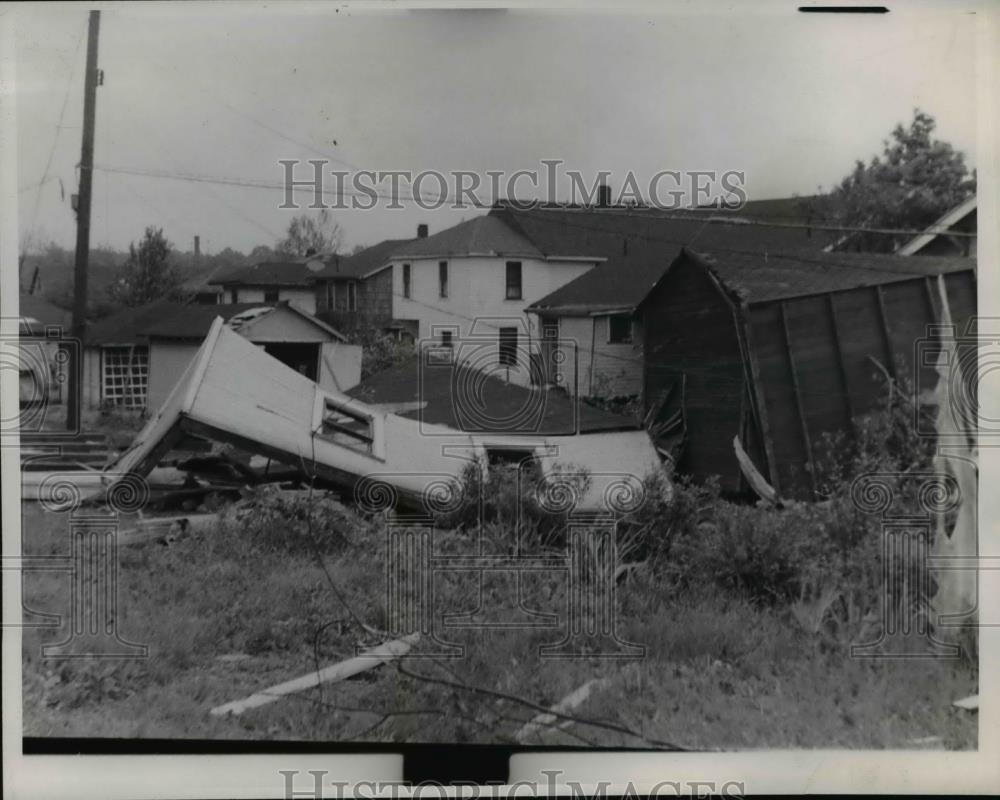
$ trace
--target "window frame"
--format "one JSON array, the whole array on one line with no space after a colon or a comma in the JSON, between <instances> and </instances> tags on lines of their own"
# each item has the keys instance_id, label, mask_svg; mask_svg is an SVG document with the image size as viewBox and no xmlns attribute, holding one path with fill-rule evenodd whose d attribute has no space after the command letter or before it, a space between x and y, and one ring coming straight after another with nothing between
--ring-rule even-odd
<instances>
[{"instance_id":1,"label":"window frame","mask_svg":"<svg viewBox=\"0 0 1000 800\"><path fill-rule=\"evenodd\" d=\"M515 326L505 326L498 329L498 363L502 366L517 366L517 351L519 344L519 329ZM508 340L505 342L505 335ZM512 342L510 339L512 335Z\"/></svg>"},{"instance_id":2,"label":"window frame","mask_svg":"<svg viewBox=\"0 0 1000 800\"><path fill-rule=\"evenodd\" d=\"M523 300L523 265L521 261L505 261L505 300ZM517 279L516 284L516 295L512 293L513 284L511 280L512 270L515 266Z\"/></svg>"},{"instance_id":3,"label":"window frame","mask_svg":"<svg viewBox=\"0 0 1000 800\"><path fill-rule=\"evenodd\" d=\"M608 344L632 344L635 338L634 329L634 315L621 313L622 314L611 314L607 315L607 334L606 338ZM628 328L627 338L614 338L613 331L612 321L616 319L621 320L623 318L627 320Z\"/></svg>"},{"instance_id":4,"label":"window frame","mask_svg":"<svg viewBox=\"0 0 1000 800\"><path fill-rule=\"evenodd\" d=\"M358 309L358 292L357 281L352 280L347 283L347 308L348 312L356 312Z\"/></svg>"},{"instance_id":5,"label":"window frame","mask_svg":"<svg viewBox=\"0 0 1000 800\"><path fill-rule=\"evenodd\" d=\"M448 299L449 279L449 274L448 261L444 260L438 262L439 296L439 298Z\"/></svg>"},{"instance_id":6,"label":"window frame","mask_svg":"<svg viewBox=\"0 0 1000 800\"><path fill-rule=\"evenodd\" d=\"M148 346L138 345L105 345L100 348L100 402L131 409L145 409L148 399L150 353ZM119 357L115 363L109 363L113 355ZM128 385L134 381L133 386Z\"/></svg>"},{"instance_id":7,"label":"window frame","mask_svg":"<svg viewBox=\"0 0 1000 800\"><path fill-rule=\"evenodd\" d=\"M402 263L402 295L404 299L411 299L412 295L412 278L411 263Z\"/></svg>"},{"instance_id":8,"label":"window frame","mask_svg":"<svg viewBox=\"0 0 1000 800\"><path fill-rule=\"evenodd\" d=\"M336 311L336 299L337 295L336 288L336 282L331 280L326 282L326 295L327 311Z\"/></svg>"}]
</instances>

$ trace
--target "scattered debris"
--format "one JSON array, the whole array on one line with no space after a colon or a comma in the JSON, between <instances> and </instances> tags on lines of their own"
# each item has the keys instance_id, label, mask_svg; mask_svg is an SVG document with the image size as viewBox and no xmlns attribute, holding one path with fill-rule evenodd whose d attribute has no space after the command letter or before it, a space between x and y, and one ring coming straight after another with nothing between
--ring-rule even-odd
<instances>
[{"instance_id":1,"label":"scattered debris","mask_svg":"<svg viewBox=\"0 0 1000 800\"><path fill-rule=\"evenodd\" d=\"M778 507L783 506L775 490L759 472L740 442L739 436L735 436L733 440L734 451L741 470L749 485L760 498Z\"/></svg>"},{"instance_id":2,"label":"scattered debris","mask_svg":"<svg viewBox=\"0 0 1000 800\"><path fill-rule=\"evenodd\" d=\"M975 711L979 711L979 699L978 695L973 695L956 701L952 704L956 707L967 710Z\"/></svg>"},{"instance_id":3,"label":"scattered debris","mask_svg":"<svg viewBox=\"0 0 1000 800\"><path fill-rule=\"evenodd\" d=\"M248 660L252 658L249 654L240 652L238 653L233 653L216 656L216 660L226 663L237 663Z\"/></svg>"},{"instance_id":4,"label":"scattered debris","mask_svg":"<svg viewBox=\"0 0 1000 800\"><path fill-rule=\"evenodd\" d=\"M544 713L536 716L515 733L515 740L522 743L531 736L553 724L558 719L557 714L563 714L576 708L588 699L594 689L602 687L608 683L608 679L592 679L561 700L551 708L552 713ZM572 724L572 720L567 720L557 727L564 728Z\"/></svg>"},{"instance_id":5,"label":"scattered debris","mask_svg":"<svg viewBox=\"0 0 1000 800\"><path fill-rule=\"evenodd\" d=\"M138 527L119 533L118 543L123 546L128 546L154 542L169 544L178 539L194 533L201 533L219 518L214 514L200 514L202 515L162 517L138 520Z\"/></svg>"},{"instance_id":6,"label":"scattered debris","mask_svg":"<svg viewBox=\"0 0 1000 800\"><path fill-rule=\"evenodd\" d=\"M228 703L211 709L210 714L214 716L238 715L250 709L256 708L276 701L287 695L300 692L327 683L340 681L407 654L420 637L418 632L402 638L385 643L358 656L297 678L271 687L244 699Z\"/></svg>"}]
</instances>

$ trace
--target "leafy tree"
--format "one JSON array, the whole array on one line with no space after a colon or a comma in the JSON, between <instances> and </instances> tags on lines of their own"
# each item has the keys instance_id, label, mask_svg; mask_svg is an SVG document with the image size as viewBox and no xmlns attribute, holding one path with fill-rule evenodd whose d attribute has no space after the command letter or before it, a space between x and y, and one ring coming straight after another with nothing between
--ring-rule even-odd
<instances>
[{"instance_id":1,"label":"leafy tree","mask_svg":"<svg viewBox=\"0 0 1000 800\"><path fill-rule=\"evenodd\" d=\"M338 251L342 238L342 232L339 224L333 220L328 209L324 209L315 217L304 214L295 216L289 225L286 237L277 243L275 250L279 256L289 259L300 258L314 254L328 254Z\"/></svg>"},{"instance_id":2,"label":"leafy tree","mask_svg":"<svg viewBox=\"0 0 1000 800\"><path fill-rule=\"evenodd\" d=\"M883 152L868 163L857 161L853 171L830 192L814 199L810 212L827 222L842 226L885 229L921 230L931 224L948 210L974 195L976 190L976 172L970 173L965 163L965 155L946 142L931 137L937 123L931 115L916 108L908 128L899 123L883 145ZM882 252L891 252L913 234L883 234L858 232L843 240L839 249Z\"/></svg>"},{"instance_id":3,"label":"leafy tree","mask_svg":"<svg viewBox=\"0 0 1000 800\"><path fill-rule=\"evenodd\" d=\"M180 275L171 260L171 245L165 238L161 229L150 226L145 229L144 237L136 248L135 243L130 243L128 257L109 289L112 299L125 306L137 306L167 295L180 283Z\"/></svg>"}]
</instances>

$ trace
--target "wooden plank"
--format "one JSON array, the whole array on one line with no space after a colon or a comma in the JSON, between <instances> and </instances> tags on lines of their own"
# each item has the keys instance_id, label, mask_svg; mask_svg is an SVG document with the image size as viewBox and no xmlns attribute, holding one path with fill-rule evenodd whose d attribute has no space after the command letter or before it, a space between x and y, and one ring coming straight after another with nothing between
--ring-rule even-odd
<instances>
[{"instance_id":1,"label":"wooden plank","mask_svg":"<svg viewBox=\"0 0 1000 800\"><path fill-rule=\"evenodd\" d=\"M939 319L939 315L934 296L935 292L933 285L931 276L926 276L923 280L925 293L925 297L929 311L929 317L931 321L936 323Z\"/></svg>"},{"instance_id":2,"label":"wooden plank","mask_svg":"<svg viewBox=\"0 0 1000 800\"><path fill-rule=\"evenodd\" d=\"M792 386L796 409L800 422L809 469L810 479L814 494L817 489L813 451L806 418L804 411L800 386L788 328L786 305L782 300L779 304L780 317L784 336L785 350L791 374Z\"/></svg>"},{"instance_id":3,"label":"wooden plank","mask_svg":"<svg viewBox=\"0 0 1000 800\"><path fill-rule=\"evenodd\" d=\"M881 284L874 287L878 307L881 332L884 338L885 345L886 365L889 372L893 379L897 379L894 354L888 317L885 306L884 295Z\"/></svg>"},{"instance_id":4,"label":"wooden plank","mask_svg":"<svg viewBox=\"0 0 1000 800\"><path fill-rule=\"evenodd\" d=\"M780 484L766 402L764 394L752 331L752 322L748 306L743 305L741 311L743 338L746 345L747 359L752 377L752 388L756 401L758 421L760 426L760 431L767 462L766 466L771 484L776 492L780 492Z\"/></svg>"},{"instance_id":5,"label":"wooden plank","mask_svg":"<svg viewBox=\"0 0 1000 800\"><path fill-rule=\"evenodd\" d=\"M554 705L550 707L550 712L556 713L543 713L535 716L515 733L515 740L522 743L531 736L543 729L551 726L559 717L576 708L588 699L594 689L608 684L608 679L592 679L581 686ZM567 727L572 721L567 719L560 727Z\"/></svg>"},{"instance_id":6,"label":"wooden plank","mask_svg":"<svg viewBox=\"0 0 1000 800\"><path fill-rule=\"evenodd\" d=\"M840 326L834 293L829 293L826 298L831 320L834 344L839 373L843 388L849 421L853 421L855 414L851 398L841 337Z\"/></svg>"},{"instance_id":7,"label":"wooden plank","mask_svg":"<svg viewBox=\"0 0 1000 800\"><path fill-rule=\"evenodd\" d=\"M314 688L322 684L340 681L407 654L420 637L420 633L414 633L399 639L391 641L369 650L360 655L289 681L271 687L244 699L224 704L211 709L210 714L214 716L238 715L248 710L272 703L288 695Z\"/></svg>"},{"instance_id":8,"label":"wooden plank","mask_svg":"<svg viewBox=\"0 0 1000 800\"><path fill-rule=\"evenodd\" d=\"M737 460L743 475L750 486L758 496L767 501L774 504L778 502L777 494L760 473L742 446L738 436L733 439L733 445Z\"/></svg>"}]
</instances>

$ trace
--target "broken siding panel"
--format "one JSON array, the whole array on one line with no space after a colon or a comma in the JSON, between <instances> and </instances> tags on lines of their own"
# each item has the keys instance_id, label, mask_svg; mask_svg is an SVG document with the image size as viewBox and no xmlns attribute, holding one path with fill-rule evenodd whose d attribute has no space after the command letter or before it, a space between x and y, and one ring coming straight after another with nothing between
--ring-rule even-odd
<instances>
[{"instance_id":1,"label":"broken siding panel","mask_svg":"<svg viewBox=\"0 0 1000 800\"><path fill-rule=\"evenodd\" d=\"M811 490L810 477L802 468L808 461L808 449L804 438L802 420L799 414L799 401L796 395L788 348L785 342L785 327L782 317L780 303L775 302L750 307L750 321L761 390L769 423L772 449L774 457L774 468L782 494L788 496L802 496Z\"/></svg>"},{"instance_id":2,"label":"broken siding panel","mask_svg":"<svg viewBox=\"0 0 1000 800\"><path fill-rule=\"evenodd\" d=\"M975 275L971 270L966 272L948 274L944 279L953 321L956 327L956 333L962 336L966 333L969 321L977 312L977 291Z\"/></svg>"},{"instance_id":3,"label":"broken siding panel","mask_svg":"<svg viewBox=\"0 0 1000 800\"><path fill-rule=\"evenodd\" d=\"M743 366L732 309L702 267L682 259L674 265L666 277L647 298L642 307L645 358L644 395L646 410L654 406L673 389L667 409L676 407L683 378L687 441L679 467L701 480L717 474L725 491L739 491L741 477L732 446L732 438L740 433L742 398L745 387Z\"/></svg>"}]
</instances>

